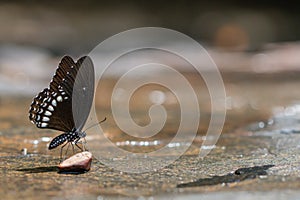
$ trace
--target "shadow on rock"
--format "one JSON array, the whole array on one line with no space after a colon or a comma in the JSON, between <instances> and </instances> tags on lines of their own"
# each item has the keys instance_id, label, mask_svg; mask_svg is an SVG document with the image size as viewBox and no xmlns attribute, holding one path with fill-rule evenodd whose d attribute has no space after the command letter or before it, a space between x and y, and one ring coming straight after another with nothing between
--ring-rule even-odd
<instances>
[{"instance_id":1,"label":"shadow on rock","mask_svg":"<svg viewBox=\"0 0 300 200\"><path fill-rule=\"evenodd\" d=\"M18 171L30 173L38 173L53 172L57 172L58 170L57 166L50 166L48 167L38 167L32 168L16 169L16 171Z\"/></svg>"},{"instance_id":2,"label":"shadow on rock","mask_svg":"<svg viewBox=\"0 0 300 200\"><path fill-rule=\"evenodd\" d=\"M66 174L77 175L82 174L87 172L86 170L82 170L72 171L61 172L59 171L57 166L51 166L47 167L42 167L28 168L20 169L16 169L16 171L19 171L27 173L38 173L53 172L57 172L59 174Z\"/></svg>"},{"instance_id":3,"label":"shadow on rock","mask_svg":"<svg viewBox=\"0 0 300 200\"><path fill-rule=\"evenodd\" d=\"M229 173L229 174L222 176L213 176L212 178L208 178L200 179L194 182L185 183L177 185L178 188L192 187L207 186L215 185L224 183L228 183L239 182L249 179L255 179L257 176L262 175L267 175L267 170L276 165L265 165L261 166L258 166L246 168L241 168L237 170L233 173Z\"/></svg>"}]
</instances>

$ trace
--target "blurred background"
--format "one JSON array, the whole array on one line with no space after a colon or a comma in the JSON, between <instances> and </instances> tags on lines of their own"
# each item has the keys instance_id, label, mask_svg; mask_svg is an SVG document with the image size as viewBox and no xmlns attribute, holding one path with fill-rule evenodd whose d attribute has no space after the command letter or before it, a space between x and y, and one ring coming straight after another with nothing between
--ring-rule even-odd
<instances>
[{"instance_id":1,"label":"blurred background","mask_svg":"<svg viewBox=\"0 0 300 200\"><path fill-rule=\"evenodd\" d=\"M89 0L87 1L62 1L58 3L50 1L0 1L0 93L3 98L10 95L30 98L42 89L47 86L62 56L66 54L76 58L89 53L94 47L107 38L120 32L133 28L153 26L167 28L182 32L196 40L205 47L216 63L222 74L225 84L228 101L228 111L235 115L243 115L245 121L248 116L252 120L263 119L275 110L285 110L284 106L297 102L300 96L298 92L298 72L300 68L300 26L298 6L282 2L262 1L241 2L232 0L224 2L212 1L133 1L127 2L115 0L104 2ZM109 105L113 82L103 82L100 104ZM189 68L178 64L176 68L189 74ZM189 80L193 83L193 71L190 71ZM197 95L204 96L204 92ZM136 98L143 97L143 93ZM118 67L115 72L118 75ZM146 101L135 101L138 103ZM153 103L148 99L149 104ZM186 47L188 52L190 47ZM244 115L246 111L248 115Z\"/></svg>"},{"instance_id":2,"label":"blurred background","mask_svg":"<svg viewBox=\"0 0 300 200\"><path fill-rule=\"evenodd\" d=\"M181 32L200 42L209 52L220 69L224 71L255 72L259 73L298 70L300 62L299 49L300 27L298 7L295 5L281 2L263 1L254 1L250 3L230 0L225 2L211 1L202 1L198 2L192 1L132 1L128 2L113 0L105 3L97 1L90 0L86 1L62 1L58 3L50 1L0 1L0 92L24 94L31 93L36 81L50 76L55 68L60 57L67 54L76 57L89 53L95 46L110 36L132 28L152 26L173 29Z\"/></svg>"},{"instance_id":3,"label":"blurred background","mask_svg":"<svg viewBox=\"0 0 300 200\"><path fill-rule=\"evenodd\" d=\"M203 1L199 2L189 1L134 1L126 2L118 0L113 0L105 3L97 1L90 0L86 1L62 1L58 3L50 1L1 1L1 38L1 42L40 47L46 49L56 56L67 53L80 54L87 52L97 44L110 36L129 29L146 26L153 26L169 28L182 32L208 46L230 51L254 51L271 48L267 44L278 42L287 42L299 40L300 30L299 14L297 5L268 1L254 1L250 3L230 0L222 3L215 1Z\"/></svg>"}]
</instances>

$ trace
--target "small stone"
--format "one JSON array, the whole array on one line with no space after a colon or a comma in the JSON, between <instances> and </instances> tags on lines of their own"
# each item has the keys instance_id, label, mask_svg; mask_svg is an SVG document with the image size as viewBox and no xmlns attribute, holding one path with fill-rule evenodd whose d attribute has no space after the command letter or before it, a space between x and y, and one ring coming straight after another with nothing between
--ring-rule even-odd
<instances>
[{"instance_id":1,"label":"small stone","mask_svg":"<svg viewBox=\"0 0 300 200\"><path fill-rule=\"evenodd\" d=\"M90 152L86 151L80 153L78 153L65 160L59 164L58 169L59 167L59 172L81 172L85 172L90 170L92 159L92 155Z\"/></svg>"}]
</instances>

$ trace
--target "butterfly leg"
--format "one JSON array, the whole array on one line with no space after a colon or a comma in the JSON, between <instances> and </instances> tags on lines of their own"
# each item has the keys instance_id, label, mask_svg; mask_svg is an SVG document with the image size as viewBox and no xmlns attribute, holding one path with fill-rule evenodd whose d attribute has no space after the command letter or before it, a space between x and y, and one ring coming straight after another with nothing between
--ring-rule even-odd
<instances>
[{"instance_id":1,"label":"butterfly leg","mask_svg":"<svg viewBox=\"0 0 300 200\"><path fill-rule=\"evenodd\" d=\"M79 138L74 141L74 142L77 147L82 151L84 151L84 145L82 149L78 144L80 139L81 138Z\"/></svg>"},{"instance_id":2,"label":"butterfly leg","mask_svg":"<svg viewBox=\"0 0 300 200\"><path fill-rule=\"evenodd\" d=\"M70 142L65 143L61 148L60 155L60 159L62 162L62 154L63 148ZM67 149L68 151L68 147L69 147L68 145Z\"/></svg>"},{"instance_id":3,"label":"butterfly leg","mask_svg":"<svg viewBox=\"0 0 300 200\"><path fill-rule=\"evenodd\" d=\"M68 142L68 145L66 150L65 153L64 157L66 158L67 156L68 150L70 146L70 142Z\"/></svg>"},{"instance_id":4,"label":"butterfly leg","mask_svg":"<svg viewBox=\"0 0 300 200\"><path fill-rule=\"evenodd\" d=\"M84 140L84 142L82 142L83 148L85 151L88 151L88 148L86 148L86 144L87 144L85 137L83 138Z\"/></svg>"},{"instance_id":5,"label":"butterfly leg","mask_svg":"<svg viewBox=\"0 0 300 200\"><path fill-rule=\"evenodd\" d=\"M86 147L86 143L87 143L85 138L84 137L84 141L79 141L80 139L77 140L76 143L75 143L78 148L82 151L88 151L88 149ZM80 143L82 145L82 149L78 144Z\"/></svg>"},{"instance_id":6,"label":"butterfly leg","mask_svg":"<svg viewBox=\"0 0 300 200\"><path fill-rule=\"evenodd\" d=\"M75 153L75 151L73 143L71 143L73 152L74 155Z\"/></svg>"},{"instance_id":7,"label":"butterfly leg","mask_svg":"<svg viewBox=\"0 0 300 200\"><path fill-rule=\"evenodd\" d=\"M74 144L82 151L84 151L84 149L83 149L76 143Z\"/></svg>"}]
</instances>

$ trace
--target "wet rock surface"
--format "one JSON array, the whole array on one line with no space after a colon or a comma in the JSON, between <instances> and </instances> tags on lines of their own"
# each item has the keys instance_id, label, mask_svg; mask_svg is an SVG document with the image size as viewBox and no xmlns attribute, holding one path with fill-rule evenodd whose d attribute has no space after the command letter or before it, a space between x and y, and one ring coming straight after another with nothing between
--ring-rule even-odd
<instances>
[{"instance_id":1,"label":"wet rock surface","mask_svg":"<svg viewBox=\"0 0 300 200\"><path fill-rule=\"evenodd\" d=\"M140 197L173 198L204 197L213 199L221 196L228 199L235 197L250 197L265 196L270 199L274 198L274 194L280 194L286 198L293 198L299 195L300 181L300 150L299 146L300 142L299 127L298 123L300 114L297 103L293 104L286 102L287 106L274 107L273 104L267 107L269 99L263 99L254 105L263 109L257 109L246 107L234 107L228 111L227 120L222 134L218 142L209 155L202 159L198 156L203 137L199 133L186 153L171 164L165 167L142 173L128 173L117 170L105 164L100 156L93 160L93 166L87 173L79 174L57 174L57 166L60 162L60 148L49 152L47 145L51 139L57 135L57 131L37 129L29 122L27 112L32 98L21 98L1 97L0 102L0 172L1 180L0 195L5 199L23 198L27 199L56 198L72 198L81 199L94 198ZM117 147L128 151L145 152L165 146L173 150L171 155L157 155L162 162L176 155L177 150L186 144L179 142L173 143L167 139L174 135L171 123L165 133L151 143L144 141L138 141L115 130L115 126L110 119L112 119L107 110L101 107L101 111L108 119L103 125L106 134ZM102 138L98 139L93 135L88 134L86 138L88 147L94 155L93 148L109 153L110 149L101 143ZM251 91L252 94L257 94L262 91L274 96L279 93L262 84L259 91ZM131 164L127 157L113 157L109 160L112 164L123 159L123 166ZM137 115L143 119L144 112L139 111ZM230 91L234 101L237 94ZM209 116L204 109L203 118ZM286 101L278 98L277 103ZM72 156L73 151L69 151L68 156ZM292 88L297 89L295 81ZM248 88L247 84L238 86ZM204 125L199 132L206 129ZM294 100L299 96L292 96ZM23 153L26 148L28 153Z\"/></svg>"}]
</instances>

